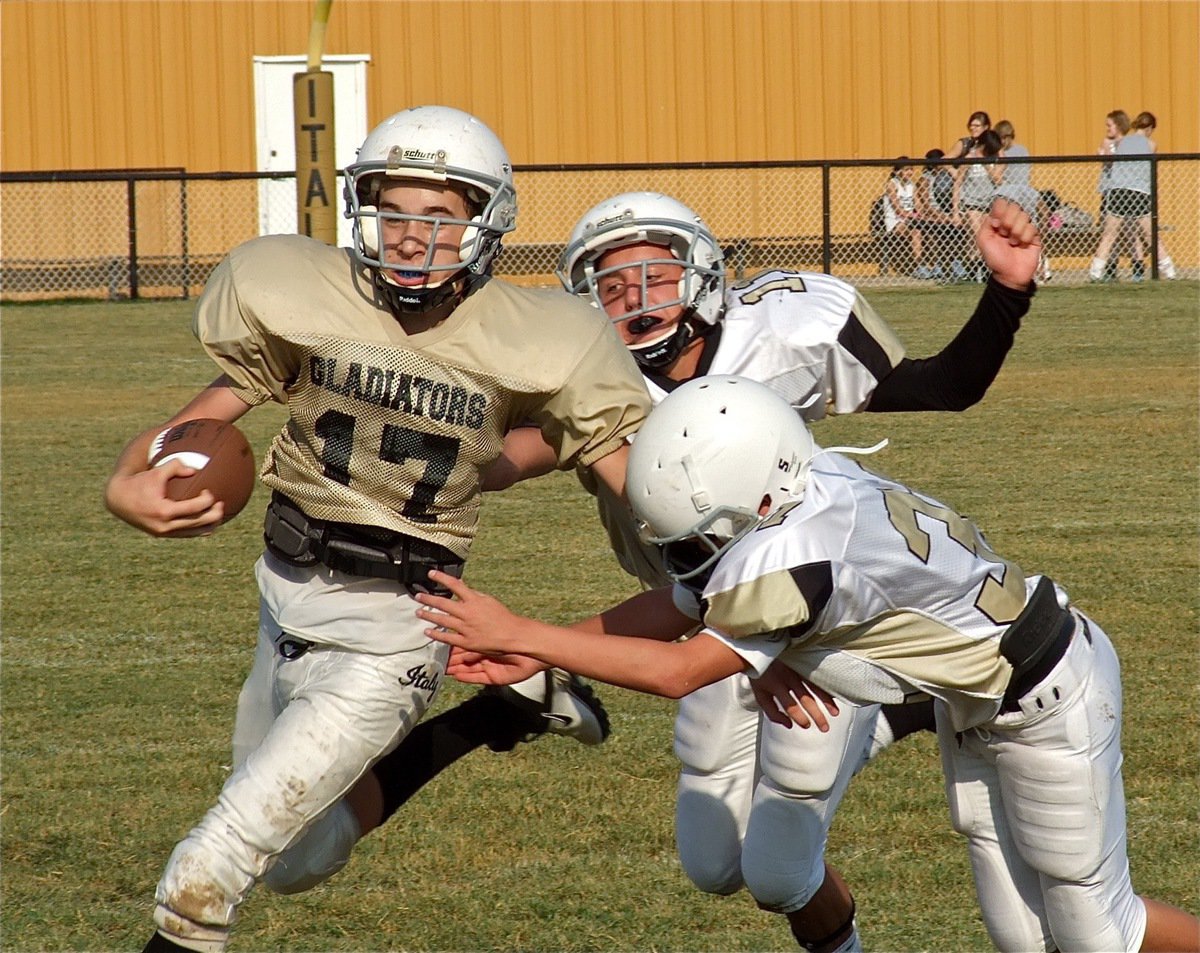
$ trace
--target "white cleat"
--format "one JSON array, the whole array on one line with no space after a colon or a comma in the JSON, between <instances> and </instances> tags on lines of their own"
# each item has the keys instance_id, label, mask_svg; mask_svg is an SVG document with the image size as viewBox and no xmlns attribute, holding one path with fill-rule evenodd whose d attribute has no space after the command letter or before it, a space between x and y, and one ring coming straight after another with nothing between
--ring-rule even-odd
<instances>
[{"instance_id":1,"label":"white cleat","mask_svg":"<svg viewBox=\"0 0 1200 953\"><path fill-rule=\"evenodd\" d=\"M605 708L591 687L576 676L559 669L549 669L525 681L509 686L489 686L483 690L500 698L531 716L531 730L523 740L529 741L548 732L573 738L582 744L592 746L601 744L610 734L609 720Z\"/></svg>"}]
</instances>

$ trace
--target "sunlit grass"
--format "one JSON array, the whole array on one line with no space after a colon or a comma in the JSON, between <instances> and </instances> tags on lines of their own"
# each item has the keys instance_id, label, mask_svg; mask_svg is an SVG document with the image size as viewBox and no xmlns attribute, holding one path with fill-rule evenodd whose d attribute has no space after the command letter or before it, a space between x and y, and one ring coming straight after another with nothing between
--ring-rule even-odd
<instances>
[{"instance_id":1,"label":"sunlit grass","mask_svg":"<svg viewBox=\"0 0 1200 953\"><path fill-rule=\"evenodd\" d=\"M244 515L207 540L152 541L112 519L101 506L103 480L127 437L174 410L215 373L188 334L188 303L9 306L3 313L2 852L3 947L13 951L139 949L150 934L153 888L171 847L213 800L224 775L236 693L250 663L257 597L249 569L260 548L261 488ZM961 415L862 415L818 424L820 442L892 440L872 464L950 502L979 522L997 550L1029 570L1050 572L1110 632L1123 660L1125 689L1124 745L1131 859L1138 891L1198 910L1197 740L1198 298L1196 283L1042 290L1005 368L983 404ZM783 921L757 910L747 895L713 898L691 889L674 856L671 703L604 688L615 734L600 750L547 738L506 755L476 752L429 785L393 821L363 843L346 871L308 895L280 898L258 889L245 905L232 950L757 950L794 948ZM869 949L986 950L962 841L949 830L934 740L924 735L895 747L855 781L834 826L829 851L856 891L861 932ZM556 475L489 499L467 577L528 613L566 622L612 603L634 589L609 555L590 500L570 475ZM971 287L871 295L916 356L940 348L969 314L979 290ZM244 428L260 452L283 418L277 407L245 417ZM450 684L439 704L452 704L470 691Z\"/></svg>"}]
</instances>

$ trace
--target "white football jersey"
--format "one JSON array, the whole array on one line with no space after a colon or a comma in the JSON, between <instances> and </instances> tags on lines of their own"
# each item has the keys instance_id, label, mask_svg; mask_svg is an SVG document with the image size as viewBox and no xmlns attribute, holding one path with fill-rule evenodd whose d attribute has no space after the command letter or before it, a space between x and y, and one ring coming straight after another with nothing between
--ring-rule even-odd
<instances>
[{"instance_id":1,"label":"white football jersey","mask_svg":"<svg viewBox=\"0 0 1200 953\"><path fill-rule=\"evenodd\" d=\"M1038 577L1026 578L1019 567L995 554L972 523L938 501L866 469L842 455L825 452L816 457L803 501L781 507L722 556L705 589L702 603L705 631L730 645L760 674L776 657L838 697L860 704L901 702L924 693L946 702L956 731L989 721L996 716L1013 668L1000 654L999 638L1023 608Z\"/></svg>"},{"instance_id":2,"label":"white football jersey","mask_svg":"<svg viewBox=\"0 0 1200 953\"><path fill-rule=\"evenodd\" d=\"M740 375L765 384L797 406L817 398L800 413L810 422L832 413L844 414L859 411L868 403L877 383L905 357L902 343L854 287L832 276L816 273L769 271L727 289L724 318L718 331L720 338L710 360L702 365L703 374ZM669 382L649 376L651 396L657 404L665 395Z\"/></svg>"},{"instance_id":3,"label":"white football jersey","mask_svg":"<svg viewBox=\"0 0 1200 953\"><path fill-rule=\"evenodd\" d=\"M744 376L767 385L797 407L797 412L810 422L831 414L859 412L866 406L878 383L906 356L900 340L852 285L826 274L770 270L726 290L724 319L712 333L720 336L702 359L700 373ZM636 525L626 506L591 481L584 483L597 496L600 515L621 566L650 588L669 584L656 549L641 542ZM676 383L655 375L646 375L652 401L657 404Z\"/></svg>"}]
</instances>

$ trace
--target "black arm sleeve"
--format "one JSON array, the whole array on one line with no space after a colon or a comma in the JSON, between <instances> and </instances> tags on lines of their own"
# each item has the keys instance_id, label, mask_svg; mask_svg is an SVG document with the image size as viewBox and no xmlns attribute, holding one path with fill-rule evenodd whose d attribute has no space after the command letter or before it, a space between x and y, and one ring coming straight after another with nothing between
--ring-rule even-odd
<instances>
[{"instance_id":1,"label":"black arm sleeve","mask_svg":"<svg viewBox=\"0 0 1200 953\"><path fill-rule=\"evenodd\" d=\"M1012 345L1022 317L1028 312L1036 287L1031 283L1028 291L1015 291L990 278L974 313L954 338L939 352L931 357L901 360L889 374L879 381L866 410L876 412L923 411L962 411L978 402L996 377Z\"/></svg>"}]
</instances>

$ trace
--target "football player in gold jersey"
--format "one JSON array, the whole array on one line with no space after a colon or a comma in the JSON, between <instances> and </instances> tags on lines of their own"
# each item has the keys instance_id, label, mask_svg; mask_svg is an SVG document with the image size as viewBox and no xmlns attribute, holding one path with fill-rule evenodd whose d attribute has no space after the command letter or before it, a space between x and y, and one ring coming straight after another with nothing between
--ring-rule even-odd
<instances>
[{"instance_id":1,"label":"football player in gold jersey","mask_svg":"<svg viewBox=\"0 0 1200 953\"><path fill-rule=\"evenodd\" d=\"M615 493L622 493L629 435L643 422L650 401L636 364L605 316L560 292L520 288L491 278L492 263L517 214L511 167L501 141L477 118L444 106L402 110L372 130L346 174L347 213L353 220L354 247L341 250L301 236L263 236L234 249L214 271L196 307L193 330L221 374L169 420L135 437L119 456L106 488L106 504L114 515L153 536L194 536L212 532L225 514L210 493L175 502L166 493L167 481L190 471L180 462L148 470L146 453L155 434L170 423L204 416L233 423L258 404L274 401L288 408L288 420L265 454L260 478L272 492L265 523L266 550L254 568L260 593L259 646L238 703L232 771L213 807L176 847L156 890L155 932L146 950L222 951L239 906L259 878L280 892L302 891L340 869L359 834L363 774L406 735L431 706L445 673L448 649L426 637L412 595L427 589L433 568L459 576L476 532L483 471L498 457L509 429L534 423L563 468L587 469Z\"/></svg>"}]
</instances>

